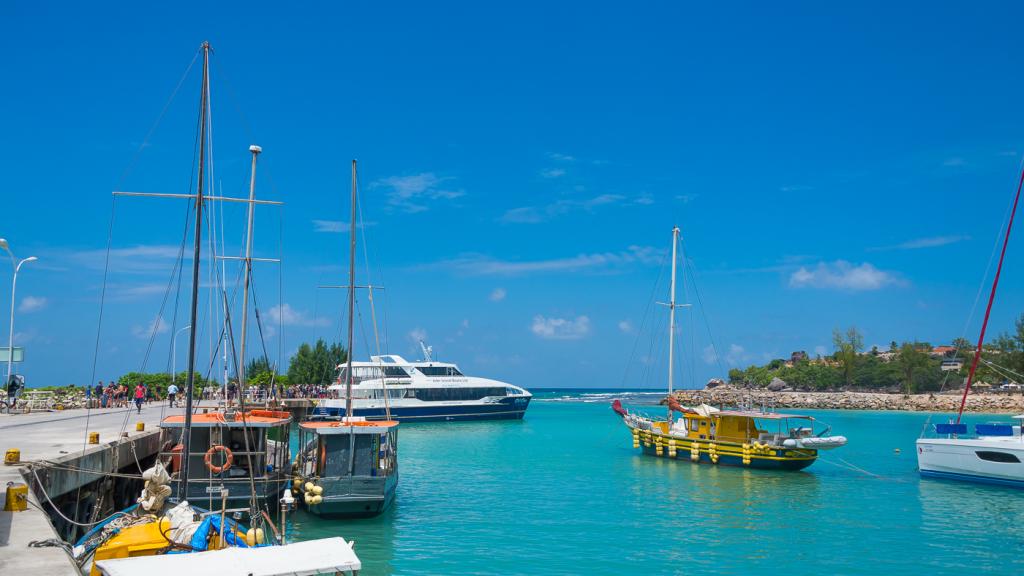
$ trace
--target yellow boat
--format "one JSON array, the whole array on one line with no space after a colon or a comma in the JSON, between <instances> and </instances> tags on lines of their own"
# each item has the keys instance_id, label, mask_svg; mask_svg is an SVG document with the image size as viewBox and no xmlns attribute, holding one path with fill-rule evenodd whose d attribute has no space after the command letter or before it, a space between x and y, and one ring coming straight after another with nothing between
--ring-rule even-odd
<instances>
[{"instance_id":1,"label":"yellow boat","mask_svg":"<svg viewBox=\"0 0 1024 576\"><path fill-rule=\"evenodd\" d=\"M641 448L645 454L706 464L789 470L800 470L810 465L817 459L818 451L845 446L847 439L842 436L826 436L830 428L815 434L815 418L808 416L745 409L737 410L723 410L704 404L697 407L680 406L673 396L673 357L675 329L675 308L682 306L675 303L677 249L679 242L679 227L672 229L672 268L669 307L668 370L668 411L665 419L654 419L644 415L627 411L617 399L611 406L632 433L633 448ZM682 415L677 419L673 418L676 412Z\"/></svg>"}]
</instances>

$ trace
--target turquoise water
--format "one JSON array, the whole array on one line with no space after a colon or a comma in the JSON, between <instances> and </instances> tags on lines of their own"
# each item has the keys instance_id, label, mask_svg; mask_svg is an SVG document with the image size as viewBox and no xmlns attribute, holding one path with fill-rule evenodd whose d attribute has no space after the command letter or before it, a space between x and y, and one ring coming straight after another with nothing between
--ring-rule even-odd
<instances>
[{"instance_id":1,"label":"turquoise water","mask_svg":"<svg viewBox=\"0 0 1024 576\"><path fill-rule=\"evenodd\" d=\"M804 472L776 472L713 467L640 455L603 394L540 393L522 422L402 424L400 432L400 481L396 506L379 518L328 522L297 511L292 528L299 539L338 535L354 540L366 575L399 574L743 574L941 574L1012 573L1024 568L1020 524L1024 519L1024 493L1012 489L918 479L914 443L928 415L889 412L813 411L813 415L833 425L833 433L847 435L849 446L825 455ZM642 408L660 394L628 396L627 406ZM972 417L969 422L990 421L993 417Z\"/></svg>"}]
</instances>

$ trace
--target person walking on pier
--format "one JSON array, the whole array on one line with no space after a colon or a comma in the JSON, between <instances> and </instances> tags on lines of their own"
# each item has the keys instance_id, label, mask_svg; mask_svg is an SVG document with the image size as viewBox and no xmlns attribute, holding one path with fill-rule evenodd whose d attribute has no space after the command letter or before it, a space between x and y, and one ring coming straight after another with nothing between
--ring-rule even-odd
<instances>
[{"instance_id":1,"label":"person walking on pier","mask_svg":"<svg viewBox=\"0 0 1024 576\"><path fill-rule=\"evenodd\" d=\"M145 400L146 392L146 387L140 382L135 386L134 396L134 400L138 413L141 413L141 409L143 404Z\"/></svg>"},{"instance_id":2,"label":"person walking on pier","mask_svg":"<svg viewBox=\"0 0 1024 576\"><path fill-rule=\"evenodd\" d=\"M168 406L172 408L175 407L176 401L176 397L178 392L178 388L175 383L171 383L167 390Z\"/></svg>"}]
</instances>

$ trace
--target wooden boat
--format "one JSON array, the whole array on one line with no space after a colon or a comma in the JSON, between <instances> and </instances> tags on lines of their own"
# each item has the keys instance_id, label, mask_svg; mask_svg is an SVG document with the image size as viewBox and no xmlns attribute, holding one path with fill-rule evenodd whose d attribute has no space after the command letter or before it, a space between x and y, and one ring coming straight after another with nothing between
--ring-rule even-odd
<instances>
[{"instance_id":1,"label":"wooden boat","mask_svg":"<svg viewBox=\"0 0 1024 576\"><path fill-rule=\"evenodd\" d=\"M287 411L258 410L241 411L218 410L192 416L191 427L187 490L183 489L180 475L184 468L181 461L183 449L181 442L185 421L184 415L175 415L164 418L160 425L164 434L163 445L166 449L160 453L160 458L170 462L170 471L177 476L172 478L175 497L212 508L220 504L222 491L227 490L227 502L230 507L245 506L255 497L257 501L275 504L283 489L288 486L288 476L290 468L289 440L292 417Z\"/></svg>"},{"instance_id":2,"label":"wooden boat","mask_svg":"<svg viewBox=\"0 0 1024 576\"><path fill-rule=\"evenodd\" d=\"M346 419L339 421L310 421L299 424L299 446L303 447L295 459L299 478L294 482L303 494L303 501L309 512L321 516L372 516L381 513L394 501L398 481L397 464L397 443L398 421L367 421L361 418Z\"/></svg>"},{"instance_id":3,"label":"wooden boat","mask_svg":"<svg viewBox=\"0 0 1024 576\"><path fill-rule=\"evenodd\" d=\"M706 405L695 407L681 406L673 396L673 356L675 329L675 309L680 306L675 299L677 248L679 241L679 228L673 228L671 285L669 302L668 385L667 414L663 420L627 411L618 399L611 406L631 432L634 448L642 448L644 454L705 464L788 470L800 470L810 465L817 459L818 451L836 448L847 444L844 436L826 436L831 428L826 428L815 434L816 421L813 417L753 409L725 410ZM682 415L677 420L674 415L678 412Z\"/></svg>"},{"instance_id":4,"label":"wooden boat","mask_svg":"<svg viewBox=\"0 0 1024 576\"><path fill-rule=\"evenodd\" d=\"M345 379L345 416L335 420L318 419L304 422L299 426L299 452L294 465L296 477L293 484L293 494L302 496L301 501L312 514L324 516L374 516L386 510L394 500L398 480L397 439L399 423L390 417L386 385L382 382L385 394L385 420L370 422L363 418L353 416L353 372L352 367L354 314L356 226L357 218L356 161L352 160L351 217L348 299L348 336L346 365L342 373Z\"/></svg>"}]
</instances>

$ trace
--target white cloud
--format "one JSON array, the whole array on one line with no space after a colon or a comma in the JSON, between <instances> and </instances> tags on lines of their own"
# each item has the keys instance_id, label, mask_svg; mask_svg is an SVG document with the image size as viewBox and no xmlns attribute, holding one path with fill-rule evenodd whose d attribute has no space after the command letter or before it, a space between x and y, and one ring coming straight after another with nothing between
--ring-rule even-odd
<instances>
[{"instance_id":1,"label":"white cloud","mask_svg":"<svg viewBox=\"0 0 1024 576\"><path fill-rule=\"evenodd\" d=\"M697 194L682 194L674 196L676 200L684 204L687 204L697 198Z\"/></svg>"},{"instance_id":2,"label":"white cloud","mask_svg":"<svg viewBox=\"0 0 1024 576\"><path fill-rule=\"evenodd\" d=\"M563 154L557 153L551 153L547 156L553 160L565 162L572 162L576 160L576 158L570 155Z\"/></svg>"},{"instance_id":3,"label":"white cloud","mask_svg":"<svg viewBox=\"0 0 1024 576\"><path fill-rule=\"evenodd\" d=\"M462 190L441 189L441 184L451 178L441 178L430 172L407 176L393 176L376 181L371 186L389 189L387 196L390 205L410 213L422 212L428 209L427 202L434 200L450 200L466 195Z\"/></svg>"},{"instance_id":4,"label":"white cloud","mask_svg":"<svg viewBox=\"0 0 1024 576\"><path fill-rule=\"evenodd\" d=\"M702 358L705 363L710 365L716 363L718 359L718 355L713 345L709 345L704 347L702 351Z\"/></svg>"},{"instance_id":5,"label":"white cloud","mask_svg":"<svg viewBox=\"0 0 1024 576\"><path fill-rule=\"evenodd\" d=\"M507 295L507 291L503 288L499 287L494 289L490 294L489 299L494 302L499 302L505 299Z\"/></svg>"},{"instance_id":6,"label":"white cloud","mask_svg":"<svg viewBox=\"0 0 1024 576\"><path fill-rule=\"evenodd\" d=\"M621 332L628 334L632 334L635 330L635 329L631 322L627 318L626 320L622 320L618 323L618 327Z\"/></svg>"},{"instance_id":7,"label":"white cloud","mask_svg":"<svg viewBox=\"0 0 1024 576\"><path fill-rule=\"evenodd\" d=\"M330 324L329 318L310 318L306 312L297 310L291 307L287 302L282 305L271 307L267 312L267 316L270 320L269 324L281 324L291 326L326 326Z\"/></svg>"},{"instance_id":8,"label":"white cloud","mask_svg":"<svg viewBox=\"0 0 1024 576\"><path fill-rule=\"evenodd\" d=\"M408 333L409 339L417 343L421 341L426 342L428 337L426 330L420 327L416 327Z\"/></svg>"},{"instance_id":9,"label":"white cloud","mask_svg":"<svg viewBox=\"0 0 1024 576\"><path fill-rule=\"evenodd\" d=\"M961 157L952 157L943 161L943 166L950 167L960 167L966 165L965 159Z\"/></svg>"},{"instance_id":10,"label":"white cloud","mask_svg":"<svg viewBox=\"0 0 1024 576\"><path fill-rule=\"evenodd\" d=\"M157 316L155 319L144 326L140 325L136 325L132 327L132 333L136 338L143 339L149 339L152 335L166 333L169 329L169 325L165 322L161 316Z\"/></svg>"},{"instance_id":11,"label":"white cloud","mask_svg":"<svg viewBox=\"0 0 1024 576\"><path fill-rule=\"evenodd\" d=\"M879 247L869 249L869 251L902 250L909 250L938 247L952 244L968 240L970 240L970 236L964 235L949 235L945 236L940 236L919 238L906 241L896 245Z\"/></svg>"},{"instance_id":12,"label":"white cloud","mask_svg":"<svg viewBox=\"0 0 1024 576\"><path fill-rule=\"evenodd\" d=\"M642 205L651 205L655 203L654 197L648 193L644 193L637 197L634 201L635 204Z\"/></svg>"},{"instance_id":13,"label":"white cloud","mask_svg":"<svg viewBox=\"0 0 1024 576\"><path fill-rule=\"evenodd\" d=\"M168 245L137 245L132 247L111 249L109 255L110 270L116 272L142 274L157 273L169 273L174 266L174 262L181 252L180 246ZM102 271L106 267L107 251L102 249L76 251L59 257L69 259L73 265ZM191 252L186 251L183 255L185 260L191 262Z\"/></svg>"},{"instance_id":14,"label":"white cloud","mask_svg":"<svg viewBox=\"0 0 1024 576\"><path fill-rule=\"evenodd\" d=\"M586 316L580 316L574 319L554 318L546 318L541 315L536 315L533 320L531 331L540 338L556 340L573 340L580 339L588 335L590 331L590 319Z\"/></svg>"},{"instance_id":15,"label":"white cloud","mask_svg":"<svg viewBox=\"0 0 1024 576\"><path fill-rule=\"evenodd\" d=\"M630 246L626 251L584 254L573 257L545 260L523 261L507 261L481 255L468 255L430 265L432 267L448 268L460 273L471 275L516 275L541 272L558 272L602 269L609 270L635 264L649 265L661 263L665 251L650 247Z\"/></svg>"},{"instance_id":16,"label":"white cloud","mask_svg":"<svg viewBox=\"0 0 1024 576\"><path fill-rule=\"evenodd\" d=\"M727 366L741 366L750 363L757 355L747 352L743 346L733 343L729 347L728 351L722 359ZM718 362L720 357L716 349L711 344L702 349L702 358L705 363L710 365Z\"/></svg>"},{"instance_id":17,"label":"white cloud","mask_svg":"<svg viewBox=\"0 0 1024 576\"><path fill-rule=\"evenodd\" d=\"M582 199L563 199L544 206L529 206L510 209L505 212L499 220L505 223L540 223L576 210L590 212L599 207L622 203L628 199L624 196L616 194L602 194L590 198Z\"/></svg>"},{"instance_id":18,"label":"white cloud","mask_svg":"<svg viewBox=\"0 0 1024 576\"><path fill-rule=\"evenodd\" d=\"M350 223L345 221L331 220L322 220L314 219L313 222L315 232L334 233L347 233L350 229ZM375 225L375 222L364 222L362 223L357 223L357 228L363 228Z\"/></svg>"},{"instance_id":19,"label":"white cloud","mask_svg":"<svg viewBox=\"0 0 1024 576\"><path fill-rule=\"evenodd\" d=\"M539 174L544 178L557 178L562 176L566 174L566 170L559 168L553 168L544 170Z\"/></svg>"},{"instance_id":20,"label":"white cloud","mask_svg":"<svg viewBox=\"0 0 1024 576\"><path fill-rule=\"evenodd\" d=\"M787 192L793 192L808 191L813 189L813 187L805 185L785 185L780 187L780 191Z\"/></svg>"},{"instance_id":21,"label":"white cloud","mask_svg":"<svg viewBox=\"0 0 1024 576\"><path fill-rule=\"evenodd\" d=\"M31 313L45 308L48 303L47 298L43 297L26 296L22 300L18 308L18 311L24 313Z\"/></svg>"},{"instance_id":22,"label":"white cloud","mask_svg":"<svg viewBox=\"0 0 1024 576\"><path fill-rule=\"evenodd\" d=\"M863 263L857 266L842 260L829 263L821 262L814 268L801 267L790 275L789 286L796 288L815 288L836 289L852 291L868 291L881 289L887 286L901 284L900 279L893 273L881 270L869 263Z\"/></svg>"}]
</instances>

